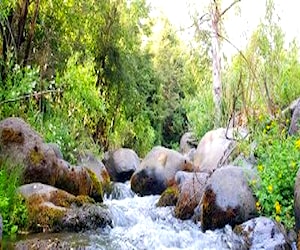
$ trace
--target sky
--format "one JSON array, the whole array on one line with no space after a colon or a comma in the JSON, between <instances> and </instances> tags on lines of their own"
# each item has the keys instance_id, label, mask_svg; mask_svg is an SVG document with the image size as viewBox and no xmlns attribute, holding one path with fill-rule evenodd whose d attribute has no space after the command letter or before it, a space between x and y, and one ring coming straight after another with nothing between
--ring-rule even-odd
<instances>
[{"instance_id":1,"label":"sky","mask_svg":"<svg viewBox=\"0 0 300 250\"><path fill-rule=\"evenodd\" d=\"M260 20L264 18L265 12L265 0L241 0L241 2L237 4L239 8L234 8L227 12L225 22L225 28L227 36L232 43L241 50L244 49L252 33L260 22ZM206 0L148 0L156 10L153 11L153 15L159 15L159 13L163 13L171 22L174 25L179 29L182 27L189 27L192 23L189 17L189 6L199 9L199 13L206 13L205 9L210 1ZM300 27L299 0L274 0L276 13L279 15L280 19L279 23L285 33L287 42L291 42L294 37L300 42ZM237 52L230 44L224 42L223 49L225 54L230 57ZM224 0L222 1L224 8L230 5L233 0ZM188 35L185 34L181 37L188 40Z\"/></svg>"}]
</instances>

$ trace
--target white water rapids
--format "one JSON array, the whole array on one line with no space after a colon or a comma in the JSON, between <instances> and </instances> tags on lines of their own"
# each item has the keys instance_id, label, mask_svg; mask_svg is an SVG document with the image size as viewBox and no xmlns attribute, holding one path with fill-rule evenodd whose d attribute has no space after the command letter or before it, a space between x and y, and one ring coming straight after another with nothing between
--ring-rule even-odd
<instances>
[{"instance_id":1,"label":"white water rapids","mask_svg":"<svg viewBox=\"0 0 300 250\"><path fill-rule=\"evenodd\" d=\"M103 204L111 211L113 226L82 233L69 233L65 232L57 233L46 233L34 234L18 238L14 240L6 240L2 249L7 250L13 249L32 250L43 249L54 250L58 249L75 250L178 250L182 249L187 250L221 250L231 249L235 250L248 249L247 244L238 236L233 232L230 226L218 230L202 232L200 224L195 223L191 220L180 220L175 218L173 212L175 207L155 207L158 201L160 196L151 196L139 197L132 192L128 184L114 183L111 197L105 197ZM285 248L282 244L283 236L272 227L264 227L259 230L253 232L257 234L250 250L272 249L290 249L289 247ZM297 250L296 245L294 241L291 250ZM262 223L270 224L270 221Z\"/></svg>"},{"instance_id":2,"label":"white water rapids","mask_svg":"<svg viewBox=\"0 0 300 250\"><path fill-rule=\"evenodd\" d=\"M114 193L117 194L113 199L106 199L104 202L109 208L113 215L113 228L99 232L98 234L89 234L89 245L87 249L124 250L162 250L167 249L171 250L184 249L188 250L207 249L241 249L242 243L236 235L232 232L231 227L228 226L221 230L210 231L202 232L199 224L196 224L190 220L183 221L175 218L173 214L174 207L156 207L159 196L151 196L139 197L132 194L127 185L121 184L116 184Z\"/></svg>"}]
</instances>

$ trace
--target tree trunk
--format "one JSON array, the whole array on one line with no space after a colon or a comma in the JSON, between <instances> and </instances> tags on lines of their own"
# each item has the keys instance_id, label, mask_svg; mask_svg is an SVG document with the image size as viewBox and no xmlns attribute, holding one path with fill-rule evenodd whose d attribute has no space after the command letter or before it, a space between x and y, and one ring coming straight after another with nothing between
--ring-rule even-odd
<instances>
[{"instance_id":1,"label":"tree trunk","mask_svg":"<svg viewBox=\"0 0 300 250\"><path fill-rule=\"evenodd\" d=\"M222 113L221 112L222 92L221 71L221 59L220 50L219 29L220 13L216 1L215 4L211 11L212 37L211 35L212 43L212 61L213 67L212 71L213 75L213 97L215 108L215 117L214 126L218 128L221 124L221 117Z\"/></svg>"},{"instance_id":2,"label":"tree trunk","mask_svg":"<svg viewBox=\"0 0 300 250\"><path fill-rule=\"evenodd\" d=\"M29 33L25 50L24 59L23 63L25 66L28 62L29 57L30 53L31 45L34 35L35 29L35 25L36 23L39 10L40 0L36 0L36 2L34 14L32 21L31 21Z\"/></svg>"}]
</instances>

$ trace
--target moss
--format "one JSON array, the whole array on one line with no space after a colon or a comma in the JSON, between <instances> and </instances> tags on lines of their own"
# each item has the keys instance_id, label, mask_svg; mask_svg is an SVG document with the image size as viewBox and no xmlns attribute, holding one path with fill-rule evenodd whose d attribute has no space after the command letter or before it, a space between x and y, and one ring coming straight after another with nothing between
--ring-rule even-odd
<instances>
[{"instance_id":1,"label":"moss","mask_svg":"<svg viewBox=\"0 0 300 250\"><path fill-rule=\"evenodd\" d=\"M34 195L28 199L27 204L29 216L29 224L28 226L30 231L37 232L45 232L49 231L49 232L53 231L55 227L59 226L62 218L65 214L66 210L62 208L53 206L53 207L44 204L44 199L42 196L38 195Z\"/></svg>"},{"instance_id":2,"label":"moss","mask_svg":"<svg viewBox=\"0 0 300 250\"><path fill-rule=\"evenodd\" d=\"M95 199L96 202L102 202L103 200L103 189L102 184L99 180L95 173L89 169L87 167L86 169L92 181L92 189L90 195L91 197Z\"/></svg>"},{"instance_id":3,"label":"moss","mask_svg":"<svg viewBox=\"0 0 300 250\"><path fill-rule=\"evenodd\" d=\"M42 151L36 146L30 151L29 155L29 159L32 164L36 165L40 165L40 164L44 159L44 155Z\"/></svg>"},{"instance_id":4,"label":"moss","mask_svg":"<svg viewBox=\"0 0 300 250\"><path fill-rule=\"evenodd\" d=\"M168 187L162 194L157 204L158 207L173 206L175 206L177 202L179 194L179 191L178 187L174 185L175 186Z\"/></svg>"},{"instance_id":5,"label":"moss","mask_svg":"<svg viewBox=\"0 0 300 250\"><path fill-rule=\"evenodd\" d=\"M75 166L73 166L69 169L64 169L62 173L60 173L56 181L54 186L61 189L66 191L76 196L79 195L89 195L91 192L92 187L93 183L92 184L92 179L88 173L85 169L78 168Z\"/></svg>"},{"instance_id":6,"label":"moss","mask_svg":"<svg viewBox=\"0 0 300 250\"><path fill-rule=\"evenodd\" d=\"M71 204L75 202L76 198L76 197L62 190L56 190L58 191L51 192L51 196L49 200L51 202L57 206L68 208L72 205Z\"/></svg>"},{"instance_id":7,"label":"moss","mask_svg":"<svg viewBox=\"0 0 300 250\"><path fill-rule=\"evenodd\" d=\"M20 131L16 131L12 128L3 128L2 133L2 141L4 145L11 143L18 143L20 144L24 142L24 136L22 132Z\"/></svg>"},{"instance_id":8,"label":"moss","mask_svg":"<svg viewBox=\"0 0 300 250\"><path fill-rule=\"evenodd\" d=\"M84 206L82 205L89 203L93 203L94 205L95 201L93 198L92 198L88 196L84 195L78 195L80 196L76 196L74 201L72 202L74 203L78 206Z\"/></svg>"},{"instance_id":9,"label":"moss","mask_svg":"<svg viewBox=\"0 0 300 250\"><path fill-rule=\"evenodd\" d=\"M103 192L108 193L108 194L112 192L112 187L110 177L106 169L105 168L102 172L101 170L101 176L103 180L102 186L103 188Z\"/></svg>"}]
</instances>

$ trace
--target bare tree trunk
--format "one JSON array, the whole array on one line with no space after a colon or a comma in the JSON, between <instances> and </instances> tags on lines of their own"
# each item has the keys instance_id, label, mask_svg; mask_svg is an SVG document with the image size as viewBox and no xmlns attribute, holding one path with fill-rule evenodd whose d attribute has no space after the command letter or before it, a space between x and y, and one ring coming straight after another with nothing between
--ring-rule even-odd
<instances>
[{"instance_id":1,"label":"bare tree trunk","mask_svg":"<svg viewBox=\"0 0 300 250\"><path fill-rule=\"evenodd\" d=\"M222 115L221 111L222 91L221 68L220 42L219 37L219 29L220 13L216 1L214 1L214 5L211 11L211 15L212 35L211 37L212 41L212 61L213 67L212 71L213 75L213 97L215 108L215 119L214 126L218 128L221 124L221 115Z\"/></svg>"}]
</instances>

